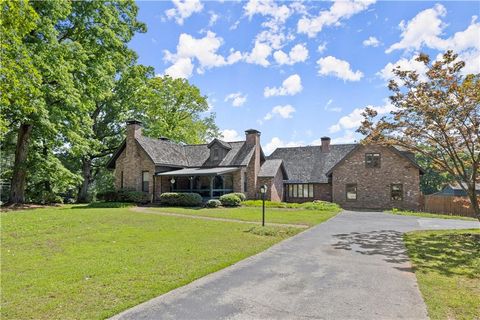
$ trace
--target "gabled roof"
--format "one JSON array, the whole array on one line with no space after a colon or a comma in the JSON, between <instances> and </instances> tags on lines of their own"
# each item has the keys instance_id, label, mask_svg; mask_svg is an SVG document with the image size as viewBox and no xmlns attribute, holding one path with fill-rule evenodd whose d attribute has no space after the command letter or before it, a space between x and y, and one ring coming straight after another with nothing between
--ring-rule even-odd
<instances>
[{"instance_id":1,"label":"gabled roof","mask_svg":"<svg viewBox=\"0 0 480 320\"><path fill-rule=\"evenodd\" d=\"M411 152L399 150L393 146L389 146L385 148L387 148L394 153L406 159L407 160L415 167L420 170L420 174L424 174L424 169L418 165L419 164L415 161L415 157L413 153ZM335 168L337 167L346 160L349 156L351 154L358 148L362 145L360 144L356 144L355 148L353 149L347 154L327 172L327 176L331 175Z\"/></svg>"},{"instance_id":2,"label":"gabled roof","mask_svg":"<svg viewBox=\"0 0 480 320\"><path fill-rule=\"evenodd\" d=\"M210 154L209 144L188 145L184 145L163 139L156 139L143 136L138 136L136 141L157 166L184 167L212 167L247 166L254 152L254 146L247 145L245 141L227 142L216 139L211 142L219 143L227 150L226 155L219 161L211 161ZM126 144L125 139L112 157L107 163L107 168L115 168L115 162L125 148ZM262 160L265 159L262 150L261 154Z\"/></svg>"},{"instance_id":3,"label":"gabled roof","mask_svg":"<svg viewBox=\"0 0 480 320\"><path fill-rule=\"evenodd\" d=\"M267 159L262 165L259 172L258 177L275 177L279 170L283 170L284 178L288 180L288 175L287 173L282 159Z\"/></svg>"},{"instance_id":4,"label":"gabled roof","mask_svg":"<svg viewBox=\"0 0 480 320\"><path fill-rule=\"evenodd\" d=\"M312 183L328 183L329 177L335 168L339 166L346 159L362 145L359 144L331 144L329 152L322 152L322 146L316 146L293 147L283 148L277 148L267 159L283 159L286 170L289 178L287 182L293 183L297 182ZM400 151L392 147L389 149L410 162L423 173L423 169L416 163L412 154L408 152Z\"/></svg>"},{"instance_id":5,"label":"gabled roof","mask_svg":"<svg viewBox=\"0 0 480 320\"><path fill-rule=\"evenodd\" d=\"M217 144L224 148L225 149L230 150L231 148L231 147L228 143L216 138L215 138L206 146L209 148L210 148L214 145Z\"/></svg>"},{"instance_id":6,"label":"gabled roof","mask_svg":"<svg viewBox=\"0 0 480 320\"><path fill-rule=\"evenodd\" d=\"M328 183L328 177L326 174L334 165L340 161L357 146L354 144L339 144L337 145L330 145L330 152L322 152L321 146L288 147L286 148L278 148L266 159L282 159L288 176L288 182Z\"/></svg>"}]
</instances>

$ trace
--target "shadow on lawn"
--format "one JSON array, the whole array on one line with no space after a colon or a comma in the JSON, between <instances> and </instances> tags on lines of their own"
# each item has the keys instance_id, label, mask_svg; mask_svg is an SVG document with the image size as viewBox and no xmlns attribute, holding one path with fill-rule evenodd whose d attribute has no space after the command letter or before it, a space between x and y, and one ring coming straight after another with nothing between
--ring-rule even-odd
<instances>
[{"instance_id":1,"label":"shadow on lawn","mask_svg":"<svg viewBox=\"0 0 480 320\"><path fill-rule=\"evenodd\" d=\"M403 234L404 233L392 230L382 230L378 231L364 232L365 233L354 232L346 234L337 234L333 236L338 239L338 242L332 245L336 249L353 251L365 255L379 255L384 257L384 261L399 264L406 262L409 260L406 249L403 243ZM396 268L403 271L413 272L412 268L398 267Z\"/></svg>"},{"instance_id":2,"label":"shadow on lawn","mask_svg":"<svg viewBox=\"0 0 480 320\"><path fill-rule=\"evenodd\" d=\"M480 233L478 233L451 231L453 232L430 233L423 235L413 233L405 235L405 241L411 257L417 268L423 271L432 271L447 276L460 275L472 278L478 277L480 273Z\"/></svg>"}]
</instances>

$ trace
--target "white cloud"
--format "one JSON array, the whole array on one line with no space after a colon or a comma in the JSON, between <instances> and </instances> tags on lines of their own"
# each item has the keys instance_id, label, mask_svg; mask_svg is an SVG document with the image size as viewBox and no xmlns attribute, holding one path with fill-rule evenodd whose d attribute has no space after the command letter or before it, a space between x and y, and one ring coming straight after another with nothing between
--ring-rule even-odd
<instances>
[{"instance_id":1,"label":"white cloud","mask_svg":"<svg viewBox=\"0 0 480 320\"><path fill-rule=\"evenodd\" d=\"M189 17L194 13L202 11L203 7L202 3L198 0L172 0L175 7L167 10L166 9L165 13L169 19L174 19L179 25L183 25L185 19Z\"/></svg>"},{"instance_id":2,"label":"white cloud","mask_svg":"<svg viewBox=\"0 0 480 320\"><path fill-rule=\"evenodd\" d=\"M380 41L375 37L371 36L369 38L363 41L363 45L366 46L378 47L380 45Z\"/></svg>"},{"instance_id":3,"label":"white cloud","mask_svg":"<svg viewBox=\"0 0 480 320\"><path fill-rule=\"evenodd\" d=\"M272 52L272 48L267 44L256 41L254 47L251 52L247 55L245 61L248 63L256 64L260 65L264 67L265 67L271 64L270 63L267 59L271 54Z\"/></svg>"},{"instance_id":4,"label":"white cloud","mask_svg":"<svg viewBox=\"0 0 480 320\"><path fill-rule=\"evenodd\" d=\"M345 116L341 117L337 123L329 127L329 132L332 133L338 132L343 129L350 130L354 129L355 130L361 126L361 122L365 119L362 114L367 107L368 107L377 111L378 115L381 115L389 113L397 109L391 104L387 102L384 106L369 106L362 108L358 108L354 109L351 113Z\"/></svg>"},{"instance_id":5,"label":"white cloud","mask_svg":"<svg viewBox=\"0 0 480 320\"><path fill-rule=\"evenodd\" d=\"M317 50L319 53L323 53L326 49L327 48L327 44L326 42L322 42L322 43L318 45Z\"/></svg>"},{"instance_id":6,"label":"white cloud","mask_svg":"<svg viewBox=\"0 0 480 320\"><path fill-rule=\"evenodd\" d=\"M292 147L301 146L305 144L301 141L292 141L286 142L277 137L273 137L270 142L267 143L263 149L267 155L271 154L275 149L283 147Z\"/></svg>"},{"instance_id":7,"label":"white cloud","mask_svg":"<svg viewBox=\"0 0 480 320\"><path fill-rule=\"evenodd\" d=\"M290 105L285 105L283 106L279 105L272 108L271 112L267 113L265 117L263 119L267 121L270 120L276 115L280 116L280 117L285 119L292 118L292 114L296 111L295 108Z\"/></svg>"},{"instance_id":8,"label":"white cloud","mask_svg":"<svg viewBox=\"0 0 480 320\"><path fill-rule=\"evenodd\" d=\"M211 27L216 23L219 17L219 15L212 11L210 13L210 17L209 21L208 26Z\"/></svg>"},{"instance_id":9,"label":"white cloud","mask_svg":"<svg viewBox=\"0 0 480 320\"><path fill-rule=\"evenodd\" d=\"M165 74L169 75L174 78L189 78L192 74L194 66L190 58L178 58L175 62L175 63L165 70Z\"/></svg>"},{"instance_id":10,"label":"white cloud","mask_svg":"<svg viewBox=\"0 0 480 320\"><path fill-rule=\"evenodd\" d=\"M344 135L336 138L333 138L331 141L332 144L342 144L353 143L358 142L361 138L359 134L352 130L345 130Z\"/></svg>"},{"instance_id":11,"label":"white cloud","mask_svg":"<svg viewBox=\"0 0 480 320\"><path fill-rule=\"evenodd\" d=\"M244 7L245 15L252 19L252 15L259 14L265 16L269 16L276 20L284 22L292 13L288 6L284 5L278 6L274 1L266 0L250 0Z\"/></svg>"},{"instance_id":12,"label":"white cloud","mask_svg":"<svg viewBox=\"0 0 480 320\"><path fill-rule=\"evenodd\" d=\"M330 8L329 10L321 11L319 12L318 16L311 18L305 16L298 21L297 30L300 33L306 33L310 37L314 37L322 30L324 26L338 26L342 20L347 19L356 14L367 9L371 4L375 3L375 0L336 0Z\"/></svg>"},{"instance_id":13,"label":"white cloud","mask_svg":"<svg viewBox=\"0 0 480 320\"><path fill-rule=\"evenodd\" d=\"M232 105L232 106L239 107L243 105L246 101L247 99L247 95L243 95L239 92L235 93L232 93L226 96L225 100L224 101L226 102L231 101Z\"/></svg>"},{"instance_id":14,"label":"white cloud","mask_svg":"<svg viewBox=\"0 0 480 320\"><path fill-rule=\"evenodd\" d=\"M234 141L239 141L244 139L244 137L240 136L236 130L232 129L223 129L225 130L221 130L220 133L223 138L222 140L225 141L229 142Z\"/></svg>"},{"instance_id":15,"label":"white cloud","mask_svg":"<svg viewBox=\"0 0 480 320\"><path fill-rule=\"evenodd\" d=\"M425 72L428 70L423 62L415 61L416 57L415 56L409 59L403 58L394 63L389 63L380 71L376 74L386 81L390 81L388 80L393 79L399 80L394 74L392 70L398 66L401 70L410 71L416 71L420 76L419 80L425 81L426 79Z\"/></svg>"},{"instance_id":16,"label":"white cloud","mask_svg":"<svg viewBox=\"0 0 480 320\"><path fill-rule=\"evenodd\" d=\"M217 53L218 50L223 43L223 39L221 37L217 37L215 33L208 31L204 38L197 39L188 34L182 33L179 38L179 41L176 48L177 52L176 53L172 53L167 50L165 52L165 60L173 63L173 65L166 69L165 73L170 75L173 77L182 77L187 78L192 75L193 65L193 59L197 60L199 64L197 72L201 74L207 69L223 66L235 63L242 59L242 54L238 51L231 51L230 55L226 59L221 55Z\"/></svg>"},{"instance_id":17,"label":"white cloud","mask_svg":"<svg viewBox=\"0 0 480 320\"><path fill-rule=\"evenodd\" d=\"M338 59L332 56L328 56L323 58L320 58L317 62L319 68L318 73L321 75L331 75L337 77L346 81L359 81L363 77L363 73L358 70L354 72L350 67L350 64L346 61Z\"/></svg>"},{"instance_id":18,"label":"white cloud","mask_svg":"<svg viewBox=\"0 0 480 320\"><path fill-rule=\"evenodd\" d=\"M301 79L299 75L298 74L294 74L285 79L282 83L282 87L272 87L274 88L266 87L264 90L264 95L265 97L276 96L294 95L302 91L303 88L301 83Z\"/></svg>"},{"instance_id":19,"label":"white cloud","mask_svg":"<svg viewBox=\"0 0 480 320\"><path fill-rule=\"evenodd\" d=\"M339 107L335 107L331 106L333 102L333 99L329 99L329 100L326 104L324 108L326 111L337 112L341 112L342 110L343 109Z\"/></svg>"},{"instance_id":20,"label":"white cloud","mask_svg":"<svg viewBox=\"0 0 480 320\"><path fill-rule=\"evenodd\" d=\"M480 50L480 43L479 39L480 31L480 24L476 22L478 16L473 16L470 25L463 31L456 32L452 37L446 39L440 38L446 25L441 19L446 16L447 10L442 4L437 4L432 8L427 9L420 12L411 20L407 23L402 20L399 26L402 31L400 41L391 45L386 51L387 54L395 50L419 50L424 46L430 48L440 50L445 50L450 49L454 50L458 53L467 50Z\"/></svg>"},{"instance_id":21,"label":"white cloud","mask_svg":"<svg viewBox=\"0 0 480 320\"><path fill-rule=\"evenodd\" d=\"M309 54L308 49L304 46L306 45L298 44L292 48L288 54L281 50L275 52L273 56L278 64L283 65L283 64L292 65L299 62L303 62L307 59Z\"/></svg>"}]
</instances>

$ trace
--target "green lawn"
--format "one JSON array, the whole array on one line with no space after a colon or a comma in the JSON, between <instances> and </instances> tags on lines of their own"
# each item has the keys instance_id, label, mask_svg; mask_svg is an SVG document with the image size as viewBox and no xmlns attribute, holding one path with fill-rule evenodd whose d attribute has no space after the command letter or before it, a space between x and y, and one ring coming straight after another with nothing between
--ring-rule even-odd
<instances>
[{"instance_id":1,"label":"green lawn","mask_svg":"<svg viewBox=\"0 0 480 320\"><path fill-rule=\"evenodd\" d=\"M334 216L341 210L338 206L327 210L296 209L276 208L266 208L266 222L269 223L299 224L311 226L327 220ZM161 207L148 209L151 210L168 213L177 213L191 215L222 218L231 219L235 219L245 221L254 221L261 222L262 216L262 207L250 207L220 208L211 209L203 208L191 208L169 207Z\"/></svg>"},{"instance_id":2,"label":"green lawn","mask_svg":"<svg viewBox=\"0 0 480 320\"><path fill-rule=\"evenodd\" d=\"M127 208L72 208L37 209L19 212L1 213L1 253L2 319L95 319L107 317L220 269L261 251L303 229L297 228L287 228L271 227L263 229L247 224L172 217L134 212ZM311 220L306 217L299 222Z\"/></svg>"},{"instance_id":3,"label":"green lawn","mask_svg":"<svg viewBox=\"0 0 480 320\"><path fill-rule=\"evenodd\" d=\"M387 212L389 213L397 215L411 216L415 216L429 218L433 218L452 219L463 220L474 221L478 221L478 219L471 217L458 216L454 215L439 214L431 213L419 212L404 210L395 209Z\"/></svg>"},{"instance_id":4,"label":"green lawn","mask_svg":"<svg viewBox=\"0 0 480 320\"><path fill-rule=\"evenodd\" d=\"M412 261L421 292L427 305L430 319L479 319L480 315L480 230L475 230L445 231L426 231L412 232L405 235L405 240L409 255Z\"/></svg>"}]
</instances>

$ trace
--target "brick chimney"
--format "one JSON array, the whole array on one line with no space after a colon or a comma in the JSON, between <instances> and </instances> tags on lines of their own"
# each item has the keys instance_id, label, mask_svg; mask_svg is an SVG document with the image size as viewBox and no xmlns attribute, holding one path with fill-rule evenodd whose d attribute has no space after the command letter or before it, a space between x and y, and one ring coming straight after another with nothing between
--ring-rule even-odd
<instances>
[{"instance_id":1,"label":"brick chimney","mask_svg":"<svg viewBox=\"0 0 480 320\"><path fill-rule=\"evenodd\" d=\"M321 137L321 148L322 152L330 152L330 146L331 138L329 137Z\"/></svg>"},{"instance_id":2,"label":"brick chimney","mask_svg":"<svg viewBox=\"0 0 480 320\"><path fill-rule=\"evenodd\" d=\"M136 138L142 136L142 122L135 120L129 120L126 122L127 126L127 139L130 138Z\"/></svg>"},{"instance_id":3,"label":"brick chimney","mask_svg":"<svg viewBox=\"0 0 480 320\"><path fill-rule=\"evenodd\" d=\"M253 129L249 129L245 131L246 137L246 146L255 146L253 157L253 164L249 165L246 172L247 180L247 188L248 186L247 194L247 198L251 199L255 199L257 195L258 191L258 179L257 179L261 164L261 154L260 137L261 133L257 130ZM243 182L243 176L242 179Z\"/></svg>"},{"instance_id":4,"label":"brick chimney","mask_svg":"<svg viewBox=\"0 0 480 320\"><path fill-rule=\"evenodd\" d=\"M245 131L246 137L246 141L247 145L260 145L260 135L261 133L257 130L253 129L249 129Z\"/></svg>"}]
</instances>

